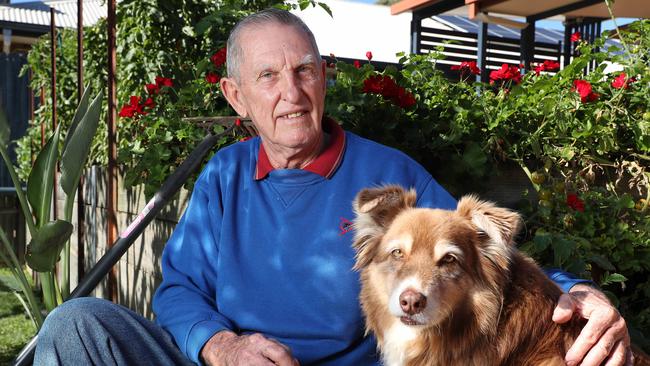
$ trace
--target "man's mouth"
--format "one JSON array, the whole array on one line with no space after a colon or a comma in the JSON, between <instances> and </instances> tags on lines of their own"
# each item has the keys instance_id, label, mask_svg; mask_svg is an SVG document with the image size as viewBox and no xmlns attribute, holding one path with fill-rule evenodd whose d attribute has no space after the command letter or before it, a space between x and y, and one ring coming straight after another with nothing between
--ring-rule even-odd
<instances>
[{"instance_id":1,"label":"man's mouth","mask_svg":"<svg viewBox=\"0 0 650 366\"><path fill-rule=\"evenodd\" d=\"M306 113L304 112L294 112L296 113L291 113L280 117L290 119L300 117L304 115Z\"/></svg>"},{"instance_id":2,"label":"man's mouth","mask_svg":"<svg viewBox=\"0 0 650 366\"><path fill-rule=\"evenodd\" d=\"M411 317L406 316L402 316L401 315L400 320L403 324L412 326L419 325L423 325Z\"/></svg>"}]
</instances>

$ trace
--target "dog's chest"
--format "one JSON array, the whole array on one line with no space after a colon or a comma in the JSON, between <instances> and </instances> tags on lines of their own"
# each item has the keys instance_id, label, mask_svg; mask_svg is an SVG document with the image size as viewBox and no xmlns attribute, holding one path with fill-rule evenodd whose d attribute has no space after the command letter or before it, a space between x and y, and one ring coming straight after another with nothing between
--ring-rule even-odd
<instances>
[{"instance_id":1,"label":"dog's chest","mask_svg":"<svg viewBox=\"0 0 650 366\"><path fill-rule=\"evenodd\" d=\"M382 360L383 366L404 366L408 358L409 344L417 338L419 332L416 328L407 326L398 321L396 321L384 334L383 341L381 345Z\"/></svg>"}]
</instances>

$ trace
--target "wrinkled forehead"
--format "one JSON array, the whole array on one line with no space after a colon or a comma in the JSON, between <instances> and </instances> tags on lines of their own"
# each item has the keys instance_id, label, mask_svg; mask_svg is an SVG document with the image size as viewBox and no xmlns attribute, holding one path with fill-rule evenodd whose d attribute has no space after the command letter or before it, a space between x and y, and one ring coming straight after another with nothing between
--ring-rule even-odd
<instances>
[{"instance_id":1,"label":"wrinkled forehead","mask_svg":"<svg viewBox=\"0 0 650 366\"><path fill-rule=\"evenodd\" d=\"M315 61L318 55L312 44L308 35L299 27L295 25L281 23L274 21L269 21L257 24L251 24L242 30L239 42L245 60L252 57L261 56L277 53L289 53L294 54L301 59L308 55Z\"/></svg>"}]
</instances>

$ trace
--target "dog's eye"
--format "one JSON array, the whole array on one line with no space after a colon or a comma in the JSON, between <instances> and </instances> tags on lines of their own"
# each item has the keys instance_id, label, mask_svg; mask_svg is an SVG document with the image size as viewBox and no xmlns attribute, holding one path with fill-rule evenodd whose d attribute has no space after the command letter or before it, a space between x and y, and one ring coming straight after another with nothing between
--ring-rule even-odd
<instances>
[{"instance_id":1,"label":"dog's eye","mask_svg":"<svg viewBox=\"0 0 650 366\"><path fill-rule=\"evenodd\" d=\"M403 258L404 255L401 249L393 249L391 252L392 257L396 259L400 259Z\"/></svg>"},{"instance_id":2,"label":"dog's eye","mask_svg":"<svg viewBox=\"0 0 650 366\"><path fill-rule=\"evenodd\" d=\"M440 259L440 263L445 264L450 264L456 262L456 258L452 255L450 254L446 254L448 255L443 256L441 260Z\"/></svg>"}]
</instances>

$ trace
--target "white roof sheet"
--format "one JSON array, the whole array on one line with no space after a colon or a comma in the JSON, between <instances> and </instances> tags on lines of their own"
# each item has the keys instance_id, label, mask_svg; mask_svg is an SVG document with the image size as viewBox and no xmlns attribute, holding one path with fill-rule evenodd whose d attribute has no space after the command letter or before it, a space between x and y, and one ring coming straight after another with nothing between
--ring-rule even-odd
<instances>
[{"instance_id":1,"label":"white roof sheet","mask_svg":"<svg viewBox=\"0 0 650 366\"><path fill-rule=\"evenodd\" d=\"M0 5L0 22L7 24L7 22L33 25L38 26L50 26L50 8L55 8L55 23L57 27L77 28L77 0L45 0L14 4L4 5ZM83 0L83 7L84 17L83 22L84 26L94 25L101 18L107 16L107 5L105 1L101 0Z\"/></svg>"}]
</instances>

